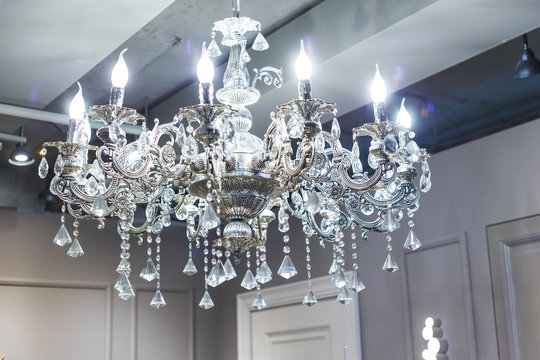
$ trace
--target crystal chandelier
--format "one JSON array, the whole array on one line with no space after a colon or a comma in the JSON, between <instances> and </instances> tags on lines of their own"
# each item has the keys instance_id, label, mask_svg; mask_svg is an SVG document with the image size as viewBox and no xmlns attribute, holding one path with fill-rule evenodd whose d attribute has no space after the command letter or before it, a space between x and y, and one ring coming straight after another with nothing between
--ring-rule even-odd
<instances>
[{"instance_id":1,"label":"crystal chandelier","mask_svg":"<svg viewBox=\"0 0 540 360\"><path fill-rule=\"evenodd\" d=\"M270 86L281 87L282 71L273 67L256 68L251 79L247 68L250 58L247 49L247 33L258 32L251 49L264 52L269 47L261 32L260 23L247 17L240 17L238 2L234 3L232 17L215 22L209 47L203 43L201 56L197 69L200 104L181 108L171 123L162 124L156 119L152 129L146 129L146 119L134 110L123 106L124 89L128 80L128 69L121 52L113 70L110 103L86 108L80 87L69 108L70 121L66 141L46 142L42 150L39 177L46 178L49 168L45 155L47 146L59 149L49 190L63 201L60 229L53 240L59 246L69 245L68 256L78 257L84 254L79 241L79 220L97 220L99 229L104 228L104 218L117 218L121 245L120 261L116 270L119 275L115 288L122 299L127 300L136 296L130 281L130 240L147 249L147 260L139 275L143 279L156 282L157 288L150 305L159 309L167 304L160 290L160 235L171 223L171 216L186 222L188 260L182 272L191 276L198 272L192 256L192 247L203 248L205 291L199 305L206 310L214 306L209 290L237 276L233 263L246 262L247 269L240 285L248 290L256 288L257 293L252 306L260 310L266 307L260 286L271 280L273 274L266 260L267 231L270 223L277 217L278 229L283 235L283 260L276 274L288 280L298 273L291 259L288 232L290 215L301 220L306 245L307 293L302 302L309 307L318 301L311 289L310 241L317 238L321 247L330 246L333 257L330 269L333 284L339 289L337 301L347 305L351 300L350 291L360 292L365 287L358 275L356 232L366 241L368 232L390 233L397 229L406 211L410 230L403 246L412 251L422 246L413 231L413 215L418 209L419 190L427 193L431 186L428 153L418 147L410 130L410 118L403 104L395 122L386 118L386 86L377 67L371 91L375 120L353 129L353 145L351 150L344 149L340 142L341 132L335 104L311 97L311 64L302 42L295 69L298 80L298 98L278 106L263 139L250 133L252 118L247 106L255 104L261 95L256 86L259 80ZM222 34L221 44L231 49L223 81L224 86L214 94L221 104L214 104L213 69L211 58L222 54L215 39L216 31ZM367 162L370 168L364 172L357 140L365 135L371 138ZM387 255L382 269L390 273L396 271L398 266L392 255L391 236L386 236ZM142 125L142 130L137 139L129 143L121 124ZM99 147L88 144L91 138L89 119L105 124L95 133L102 143ZM346 277L346 249L344 235L346 229L351 229L350 256L352 276ZM74 218L72 238L66 227L66 211ZM322 124L327 118L332 120L330 133L322 130ZM135 217L137 209L145 210L144 221L137 221ZM423 169L418 188L412 183L418 174L417 168Z\"/></svg>"}]
</instances>

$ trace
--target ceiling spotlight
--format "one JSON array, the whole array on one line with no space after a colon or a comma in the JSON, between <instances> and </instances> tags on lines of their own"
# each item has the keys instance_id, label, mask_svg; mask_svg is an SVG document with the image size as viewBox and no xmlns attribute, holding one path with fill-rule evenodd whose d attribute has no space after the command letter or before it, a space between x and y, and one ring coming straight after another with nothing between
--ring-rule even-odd
<instances>
[{"instance_id":1,"label":"ceiling spotlight","mask_svg":"<svg viewBox=\"0 0 540 360\"><path fill-rule=\"evenodd\" d=\"M19 142L21 143L17 143L15 148L11 154L8 160L10 164L17 166L27 166L32 164L35 160L32 153L28 148L24 142ZM20 136L23 137L23 129L21 126L20 131Z\"/></svg>"},{"instance_id":2,"label":"ceiling spotlight","mask_svg":"<svg viewBox=\"0 0 540 360\"><path fill-rule=\"evenodd\" d=\"M514 78L527 78L536 75L540 74L540 61L535 56L533 52L528 46L528 41L527 36L525 33L523 36L523 48L521 58L517 63L514 72Z\"/></svg>"}]
</instances>

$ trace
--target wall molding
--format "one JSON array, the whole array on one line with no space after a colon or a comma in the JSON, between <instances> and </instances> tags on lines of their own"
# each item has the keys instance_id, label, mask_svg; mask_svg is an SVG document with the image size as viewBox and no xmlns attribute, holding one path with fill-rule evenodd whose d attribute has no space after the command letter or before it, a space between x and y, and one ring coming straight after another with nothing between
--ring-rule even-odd
<instances>
[{"instance_id":1,"label":"wall molding","mask_svg":"<svg viewBox=\"0 0 540 360\"><path fill-rule=\"evenodd\" d=\"M251 332L252 333L251 313L259 311L251 307L256 291L242 293L237 295L237 344L238 360L252 360ZM301 304L304 297L307 291L307 280L271 287L264 289L263 293L268 306L265 310L284 306ZM337 288L331 284L329 275L311 279L312 285L312 289L318 300L320 301L336 297L338 292ZM358 351L358 360L361 360L362 356L360 319L360 305L358 302L359 297L355 291L350 291L353 301L345 306L352 306L353 310L354 324L357 335L355 344ZM351 273L350 271L345 274L350 277Z\"/></svg>"},{"instance_id":2,"label":"wall molding","mask_svg":"<svg viewBox=\"0 0 540 360\"><path fill-rule=\"evenodd\" d=\"M415 359L413 345L413 326L411 314L411 299L409 289L408 278L407 259L408 255L415 254L457 244L460 248L460 257L463 265L462 272L463 276L462 280L465 288L465 299L466 307L465 311L467 320L468 342L468 354L469 360L473 360L477 359L476 337L474 316L472 295L471 278L469 263L469 258L466 232L461 232L423 243L422 247L415 251L411 251L403 249L401 253L402 269L402 284L405 324L406 343L409 359Z\"/></svg>"}]
</instances>

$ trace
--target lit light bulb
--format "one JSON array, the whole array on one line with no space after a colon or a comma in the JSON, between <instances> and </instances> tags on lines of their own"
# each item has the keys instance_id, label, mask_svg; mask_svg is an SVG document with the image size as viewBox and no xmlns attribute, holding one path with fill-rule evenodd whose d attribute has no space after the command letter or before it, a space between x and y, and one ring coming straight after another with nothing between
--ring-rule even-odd
<instances>
[{"instance_id":1,"label":"lit light bulb","mask_svg":"<svg viewBox=\"0 0 540 360\"><path fill-rule=\"evenodd\" d=\"M127 65L124 59L123 55L127 50L127 48L120 53L118 60L113 69L111 76L112 87L124 88L127 85L129 72L128 71Z\"/></svg>"},{"instance_id":2,"label":"lit light bulb","mask_svg":"<svg viewBox=\"0 0 540 360\"><path fill-rule=\"evenodd\" d=\"M410 115L404 106L405 98L402 99L402 100L400 109L397 115L397 123L403 127L407 129L411 129L411 119Z\"/></svg>"},{"instance_id":3,"label":"lit light bulb","mask_svg":"<svg viewBox=\"0 0 540 360\"><path fill-rule=\"evenodd\" d=\"M298 80L309 80L311 76L312 72L312 66L311 62L309 58L305 52L303 40L301 40L300 52L298 56L296 61L295 68L296 75Z\"/></svg>"},{"instance_id":4,"label":"lit light bulb","mask_svg":"<svg viewBox=\"0 0 540 360\"><path fill-rule=\"evenodd\" d=\"M377 63L376 65L376 71L371 87L371 95L372 101L376 103L380 103L385 102L386 96L386 87L383 79L380 73L379 68Z\"/></svg>"},{"instance_id":5,"label":"lit light bulb","mask_svg":"<svg viewBox=\"0 0 540 360\"><path fill-rule=\"evenodd\" d=\"M73 98L70 104L69 109L69 115L71 119L75 119L80 120L84 119L84 114L86 106L85 103L82 93L82 88L79 82L77 82L79 89L77 93Z\"/></svg>"},{"instance_id":6,"label":"lit light bulb","mask_svg":"<svg viewBox=\"0 0 540 360\"><path fill-rule=\"evenodd\" d=\"M206 46L206 42L203 42L201 56L197 66L197 75L200 83L212 83L214 76L214 69L213 64L209 57L207 53Z\"/></svg>"}]
</instances>

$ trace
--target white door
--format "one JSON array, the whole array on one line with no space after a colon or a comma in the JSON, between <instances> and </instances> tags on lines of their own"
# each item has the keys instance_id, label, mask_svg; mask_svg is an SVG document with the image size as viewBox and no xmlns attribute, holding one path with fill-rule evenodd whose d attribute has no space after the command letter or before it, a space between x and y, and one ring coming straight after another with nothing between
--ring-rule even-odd
<instances>
[{"instance_id":1,"label":"white door","mask_svg":"<svg viewBox=\"0 0 540 360\"><path fill-rule=\"evenodd\" d=\"M319 301L315 306L308 307L300 303L306 291L306 283L302 282L265 289L263 293L269 307L262 311L252 310L250 306L254 296L253 293L242 294L238 296L238 322L239 360L311 360L315 359L334 360L361 360L359 316L359 308L356 296L353 302L345 306L336 302L337 289L329 284L330 278L325 277L313 280L313 290Z\"/></svg>"}]
</instances>

